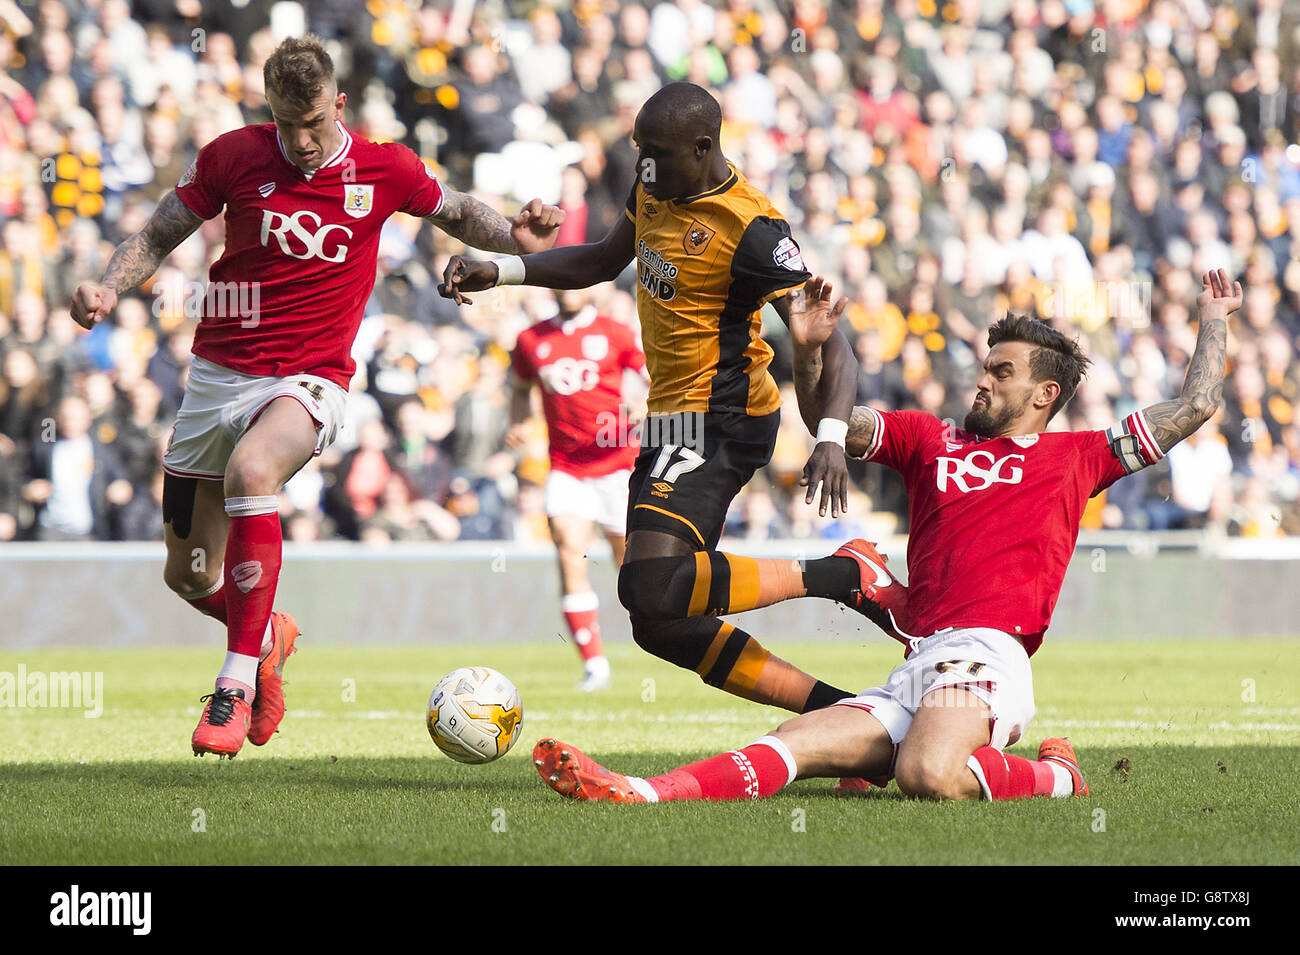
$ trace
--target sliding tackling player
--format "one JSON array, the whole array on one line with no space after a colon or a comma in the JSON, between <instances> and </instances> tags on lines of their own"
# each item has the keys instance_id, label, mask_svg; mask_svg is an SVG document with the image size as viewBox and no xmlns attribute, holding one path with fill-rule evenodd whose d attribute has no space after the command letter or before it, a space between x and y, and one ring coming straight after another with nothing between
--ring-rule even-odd
<instances>
[{"instance_id":1,"label":"sliding tackling player","mask_svg":"<svg viewBox=\"0 0 1300 955\"><path fill-rule=\"evenodd\" d=\"M1008 799L1089 794L1075 754L1067 739L1047 739L1033 761L1004 751L1024 734L1035 712L1029 657L1041 646L1078 534L1080 517L1089 499L1126 475L1152 464L1211 418L1221 405L1228 315L1242 305L1242 287L1221 270L1203 275L1197 344L1180 395L1132 414L1106 431L1044 433L1049 421L1073 395L1088 361L1076 344L1044 322L1010 315L990 327L988 356L963 430L954 430L933 416L915 411L883 413L862 406L854 409L847 443L852 452L901 472L908 488L911 517L908 611L913 632L906 660L879 686L814 713L799 716L748 746L646 780L611 772L568 744L543 739L534 750L535 764L550 787L571 799L623 802L767 797L800 777L861 776L878 782L893 777L906 795L935 799ZM845 301L829 311L819 297L817 307L792 316L798 361L809 361L834 327Z\"/></svg>"}]
</instances>

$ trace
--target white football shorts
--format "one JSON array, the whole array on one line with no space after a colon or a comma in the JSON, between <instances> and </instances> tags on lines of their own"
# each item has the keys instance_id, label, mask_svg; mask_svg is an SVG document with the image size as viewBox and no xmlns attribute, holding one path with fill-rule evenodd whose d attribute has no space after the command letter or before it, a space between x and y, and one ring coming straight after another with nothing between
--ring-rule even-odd
<instances>
[{"instance_id":1,"label":"white football shorts","mask_svg":"<svg viewBox=\"0 0 1300 955\"><path fill-rule=\"evenodd\" d=\"M182 403L163 461L164 471L177 476L222 480L235 445L269 403L279 397L290 397L300 402L317 424L318 439L314 452L317 456L335 440L342 423L347 400L347 391L333 382L317 376L305 375L282 377L246 375L194 355Z\"/></svg>"},{"instance_id":2,"label":"white football shorts","mask_svg":"<svg viewBox=\"0 0 1300 955\"><path fill-rule=\"evenodd\" d=\"M1011 635L989 628L962 628L939 632L919 641L915 652L891 673L885 685L867 689L858 695L835 703L867 710L881 722L895 745L902 741L924 696L936 690L951 686L967 689L989 706L993 716L990 745L1000 750L1017 741L1028 727L1035 713L1030 661L1022 645Z\"/></svg>"},{"instance_id":3,"label":"white football shorts","mask_svg":"<svg viewBox=\"0 0 1300 955\"><path fill-rule=\"evenodd\" d=\"M592 478L583 478L552 468L545 484L545 510L548 517L575 516L600 524L607 532L625 534L628 492L631 470L627 469Z\"/></svg>"}]
</instances>

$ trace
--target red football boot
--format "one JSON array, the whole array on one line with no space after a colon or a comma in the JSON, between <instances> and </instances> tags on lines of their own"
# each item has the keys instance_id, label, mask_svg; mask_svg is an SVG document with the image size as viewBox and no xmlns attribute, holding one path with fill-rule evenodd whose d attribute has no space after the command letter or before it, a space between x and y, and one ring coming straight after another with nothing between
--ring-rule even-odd
<instances>
[{"instance_id":1,"label":"red football boot","mask_svg":"<svg viewBox=\"0 0 1300 955\"><path fill-rule=\"evenodd\" d=\"M211 752L219 757L232 758L238 753L248 734L251 712L242 689L218 689L200 699L206 703L200 721L192 737L192 750L197 757Z\"/></svg>"},{"instance_id":2,"label":"red football boot","mask_svg":"<svg viewBox=\"0 0 1300 955\"><path fill-rule=\"evenodd\" d=\"M255 697L251 709L251 722L247 738L255 745L265 745L276 731L285 713L282 677L283 666L288 656L296 652L295 641L301 632L293 617L285 613L273 612L270 620L273 643L269 652L259 663Z\"/></svg>"},{"instance_id":3,"label":"red football boot","mask_svg":"<svg viewBox=\"0 0 1300 955\"><path fill-rule=\"evenodd\" d=\"M643 803L648 801L635 791L625 776L613 772L601 766L574 747L554 739L542 739L534 748L534 763L542 777L553 790L568 798L589 801Z\"/></svg>"},{"instance_id":4,"label":"red football boot","mask_svg":"<svg viewBox=\"0 0 1300 955\"><path fill-rule=\"evenodd\" d=\"M1044 740L1040 745L1038 752L1039 761L1049 760L1066 768L1072 777L1074 786L1074 796L1089 796L1089 789L1083 777L1074 751L1068 739L1064 738L1050 738Z\"/></svg>"},{"instance_id":5,"label":"red football boot","mask_svg":"<svg viewBox=\"0 0 1300 955\"><path fill-rule=\"evenodd\" d=\"M846 604L861 613L900 643L908 644L909 638L903 628L907 626L906 610L908 593L906 587L894 577L887 567L887 558L878 552L874 543L863 539L855 539L841 546L832 556L851 558L859 565L860 583Z\"/></svg>"}]
</instances>

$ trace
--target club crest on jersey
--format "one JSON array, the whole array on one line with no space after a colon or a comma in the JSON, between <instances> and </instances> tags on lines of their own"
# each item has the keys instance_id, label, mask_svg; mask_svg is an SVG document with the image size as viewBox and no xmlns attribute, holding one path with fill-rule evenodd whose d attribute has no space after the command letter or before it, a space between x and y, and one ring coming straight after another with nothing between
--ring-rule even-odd
<instances>
[{"instance_id":1,"label":"club crest on jersey","mask_svg":"<svg viewBox=\"0 0 1300 955\"><path fill-rule=\"evenodd\" d=\"M581 350L584 357L593 361L599 361L608 355L609 347L607 338L602 335L589 335L582 338L581 343Z\"/></svg>"},{"instance_id":2,"label":"club crest on jersey","mask_svg":"<svg viewBox=\"0 0 1300 955\"><path fill-rule=\"evenodd\" d=\"M777 266L794 271L803 271L805 268L799 248L791 237L783 237L773 250L773 258Z\"/></svg>"},{"instance_id":3,"label":"club crest on jersey","mask_svg":"<svg viewBox=\"0 0 1300 955\"><path fill-rule=\"evenodd\" d=\"M690 255L697 255L703 252L711 240L715 233L702 225L694 219L683 237L683 249Z\"/></svg>"},{"instance_id":4,"label":"club crest on jersey","mask_svg":"<svg viewBox=\"0 0 1300 955\"><path fill-rule=\"evenodd\" d=\"M346 184L345 191L344 208L347 214L355 218L362 218L368 215L372 209L374 185Z\"/></svg>"}]
</instances>

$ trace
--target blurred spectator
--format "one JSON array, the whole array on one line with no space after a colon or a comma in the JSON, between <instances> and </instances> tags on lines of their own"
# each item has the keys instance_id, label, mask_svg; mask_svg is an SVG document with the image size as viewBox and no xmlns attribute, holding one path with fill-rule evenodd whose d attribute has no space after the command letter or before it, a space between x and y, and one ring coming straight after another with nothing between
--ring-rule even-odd
<instances>
[{"instance_id":1,"label":"blurred spectator","mask_svg":"<svg viewBox=\"0 0 1300 955\"><path fill-rule=\"evenodd\" d=\"M35 535L38 540L57 541L111 539L117 536L111 524L111 510L126 504L132 496L132 487L114 451L91 434L91 409L83 398L71 395L60 402L47 439L36 442L32 452L32 461L22 493L24 498L37 508Z\"/></svg>"}]
</instances>

